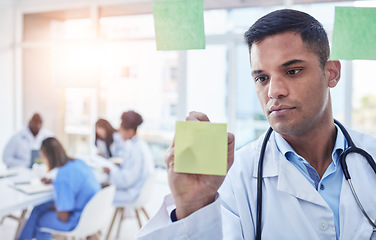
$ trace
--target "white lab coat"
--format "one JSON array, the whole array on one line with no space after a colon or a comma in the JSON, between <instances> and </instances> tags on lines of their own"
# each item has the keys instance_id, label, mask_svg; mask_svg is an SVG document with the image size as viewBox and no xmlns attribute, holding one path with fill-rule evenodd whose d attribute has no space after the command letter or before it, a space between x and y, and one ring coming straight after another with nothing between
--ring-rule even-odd
<instances>
[{"instance_id":1,"label":"white lab coat","mask_svg":"<svg viewBox=\"0 0 376 240\"><path fill-rule=\"evenodd\" d=\"M114 132L113 135L113 141L111 145L110 146L110 151L112 155L112 157L120 157L123 155L124 151L124 141L118 132ZM96 144L98 152L100 155L106 158L110 158L106 144L106 142L100 139L97 139Z\"/></svg>"},{"instance_id":2,"label":"white lab coat","mask_svg":"<svg viewBox=\"0 0 376 240\"><path fill-rule=\"evenodd\" d=\"M169 212L174 208L171 196L166 197L164 204L157 214L137 235L138 239L254 239L256 220L257 172L258 159L264 135L261 138L236 152L235 161L219 191L219 197L215 202L179 221L170 224L169 217ZM336 239L334 216L330 208L322 197L292 163L285 159L276 147L273 133L269 141L265 155L264 165L263 182L262 239L310 239L314 240L325 239ZM343 240L376 239L376 233L372 233L372 227L360 210L352 194L348 182L343 178L339 204L340 232L339 239ZM376 176L366 160L358 154L350 154L346 159L354 187L364 208L372 219L376 220ZM350 135L357 146L364 149L376 158L376 139L353 131L349 131Z\"/></svg>"},{"instance_id":3,"label":"white lab coat","mask_svg":"<svg viewBox=\"0 0 376 240\"><path fill-rule=\"evenodd\" d=\"M109 178L110 179L110 183L116 186L116 191L114 199L114 205L119 206L123 206L132 203L136 200L139 195L142 188L145 182L154 170L154 164L151 152L146 142L136 136L127 141L126 150L125 148L124 160L120 168L118 168L111 170Z\"/></svg>"},{"instance_id":4,"label":"white lab coat","mask_svg":"<svg viewBox=\"0 0 376 240\"><path fill-rule=\"evenodd\" d=\"M17 167L30 167L31 159L31 150L39 150L41 146L42 141L47 138L53 136L51 132L43 128L41 128L37 135L34 137L30 130L28 126L27 126L13 136L11 138L4 149L3 156L3 160L5 164L6 164L8 168Z\"/></svg>"}]
</instances>

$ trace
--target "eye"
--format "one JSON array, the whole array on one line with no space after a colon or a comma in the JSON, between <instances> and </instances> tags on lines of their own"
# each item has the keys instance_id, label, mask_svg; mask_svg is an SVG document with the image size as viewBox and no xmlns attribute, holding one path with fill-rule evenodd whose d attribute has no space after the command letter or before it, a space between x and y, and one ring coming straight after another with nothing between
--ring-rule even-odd
<instances>
[{"instance_id":1,"label":"eye","mask_svg":"<svg viewBox=\"0 0 376 240\"><path fill-rule=\"evenodd\" d=\"M263 76L259 76L255 77L255 81L257 81L261 83L266 81L270 78L268 76L262 75Z\"/></svg>"},{"instance_id":2,"label":"eye","mask_svg":"<svg viewBox=\"0 0 376 240\"><path fill-rule=\"evenodd\" d=\"M292 70L288 70L286 73L286 75L294 75L300 72L302 69L290 69Z\"/></svg>"}]
</instances>

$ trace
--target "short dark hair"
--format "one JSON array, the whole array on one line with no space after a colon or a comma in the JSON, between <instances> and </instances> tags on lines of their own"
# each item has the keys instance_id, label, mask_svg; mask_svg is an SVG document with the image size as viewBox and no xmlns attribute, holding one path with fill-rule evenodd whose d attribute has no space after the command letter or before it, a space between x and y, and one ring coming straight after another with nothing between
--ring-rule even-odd
<instances>
[{"instance_id":1,"label":"short dark hair","mask_svg":"<svg viewBox=\"0 0 376 240\"><path fill-rule=\"evenodd\" d=\"M316 20L315 18L308 14L300 11L289 9L282 9L270 13L257 20L244 35L247 44L250 50L253 43L261 42L263 40L267 37L277 34L287 32L294 32L300 34L301 37L304 44L318 56L322 69L324 67L329 58L330 51L328 37L321 23Z\"/></svg>"},{"instance_id":2,"label":"short dark hair","mask_svg":"<svg viewBox=\"0 0 376 240\"><path fill-rule=\"evenodd\" d=\"M121 124L120 126L125 129L134 129L136 132L138 127L138 126L142 124L143 123L143 119L141 115L136 112L132 110L126 112L124 112L121 117Z\"/></svg>"},{"instance_id":3,"label":"short dark hair","mask_svg":"<svg viewBox=\"0 0 376 240\"><path fill-rule=\"evenodd\" d=\"M68 161L72 161L73 159L67 156L66 152L61 144L57 139L53 137L49 137L49 138L44 139L41 146L41 150L46 157L48 161L50 170L55 168L56 167L60 167L65 165Z\"/></svg>"}]
</instances>

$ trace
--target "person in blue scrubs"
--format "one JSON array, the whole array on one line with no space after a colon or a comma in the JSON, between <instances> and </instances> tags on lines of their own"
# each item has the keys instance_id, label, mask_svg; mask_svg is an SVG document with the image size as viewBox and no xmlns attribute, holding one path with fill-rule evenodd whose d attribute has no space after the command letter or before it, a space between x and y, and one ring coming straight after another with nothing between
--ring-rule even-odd
<instances>
[{"instance_id":1,"label":"person in blue scrubs","mask_svg":"<svg viewBox=\"0 0 376 240\"><path fill-rule=\"evenodd\" d=\"M52 183L54 187L54 200L37 206L33 210L18 238L20 240L28 239L47 240L51 239L51 234L40 231L40 228L45 227L52 229L63 231L69 231L75 228L77 225L83 209L90 199L99 191L101 187L92 170L86 163L79 159L73 159L67 156L63 147L57 139L53 138L47 138L42 143L40 151L42 160L46 165L49 171L55 168L59 169L54 180L48 179L41 179L44 183L48 184Z\"/></svg>"}]
</instances>

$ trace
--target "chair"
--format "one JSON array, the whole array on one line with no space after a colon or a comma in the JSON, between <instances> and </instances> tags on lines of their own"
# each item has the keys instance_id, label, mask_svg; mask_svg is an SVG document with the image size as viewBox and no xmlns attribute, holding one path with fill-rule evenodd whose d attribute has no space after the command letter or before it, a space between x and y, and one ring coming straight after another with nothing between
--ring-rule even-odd
<instances>
[{"instance_id":1,"label":"chair","mask_svg":"<svg viewBox=\"0 0 376 240\"><path fill-rule=\"evenodd\" d=\"M96 239L100 240L98 234L107 221L109 216L108 214L112 211L113 208L112 203L114 198L115 192L115 186L109 186L102 189L93 196L84 208L76 228L70 231L60 231L52 229L46 228L41 228L41 231L49 232L54 235L60 235L72 238L76 237L80 239L85 239L89 236L95 236Z\"/></svg>"},{"instance_id":2,"label":"chair","mask_svg":"<svg viewBox=\"0 0 376 240\"><path fill-rule=\"evenodd\" d=\"M155 172L153 173L152 173L144 184L141 190L140 194L137 199L133 204L131 204L124 206L120 206L116 207L114 215L110 226L107 234L106 239L107 240L109 239L112 228L116 219L118 213L121 213L120 218L118 226L117 234L116 235L116 239L119 239L120 232L121 226L122 223L125 218L125 210L126 208L130 209L134 209L135 211L138 222L140 229L142 226L142 224L140 216L140 211L142 211L147 219L149 220L150 218L144 207L147 202L150 198L154 184L156 176Z\"/></svg>"},{"instance_id":3,"label":"chair","mask_svg":"<svg viewBox=\"0 0 376 240\"><path fill-rule=\"evenodd\" d=\"M13 213L8 215L2 216L0 220L0 224L3 224L5 218L9 218L17 221L18 223L15 235L15 239L19 235L22 229L24 224L26 221L26 216L29 208L25 208L21 210L21 212L20 216L17 216L17 215ZM12 169L8 169L4 162L0 161L0 172L6 172L8 173L4 176L21 175L29 175L31 174L30 169L22 167L17 167Z\"/></svg>"},{"instance_id":4,"label":"chair","mask_svg":"<svg viewBox=\"0 0 376 240\"><path fill-rule=\"evenodd\" d=\"M0 224L3 224L3 221L6 219L4 218L9 218L17 221L18 223L18 225L16 230L15 239L19 235L26 220L26 216L28 209L23 209L20 216L19 217L14 215L14 214L7 215L2 217L0 221Z\"/></svg>"}]
</instances>

